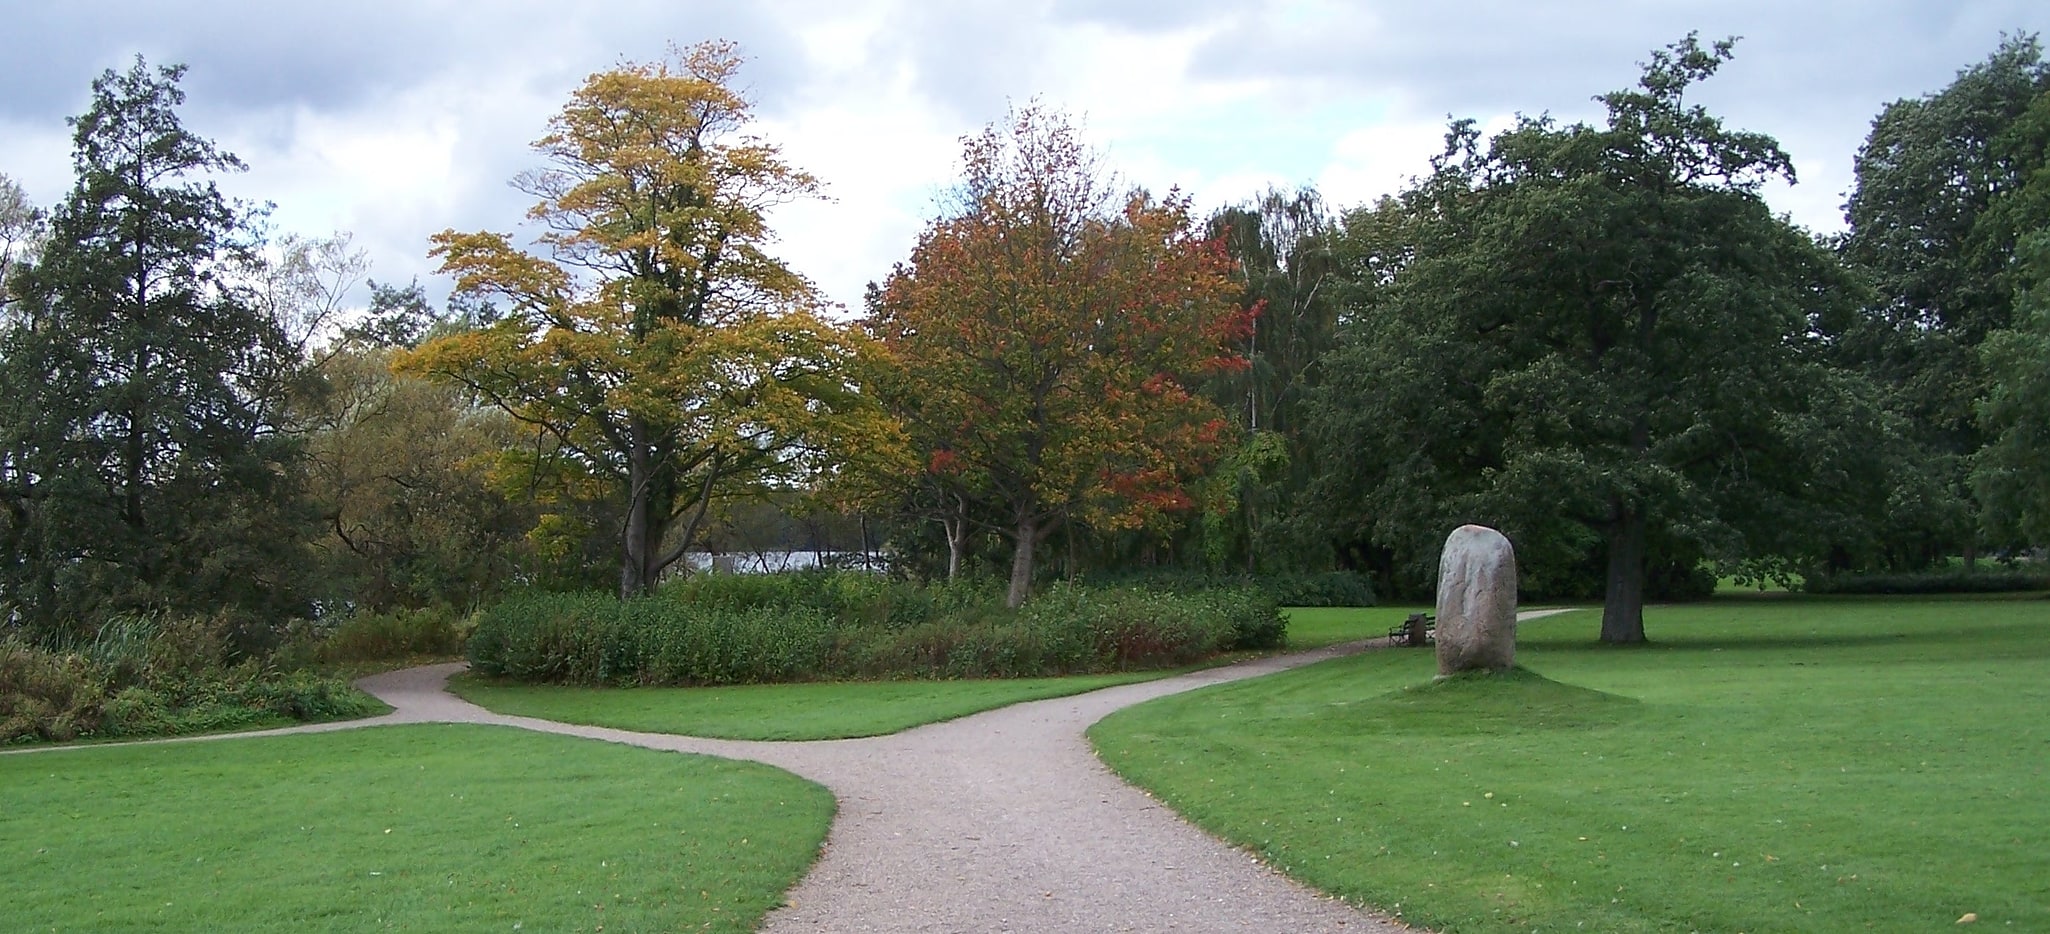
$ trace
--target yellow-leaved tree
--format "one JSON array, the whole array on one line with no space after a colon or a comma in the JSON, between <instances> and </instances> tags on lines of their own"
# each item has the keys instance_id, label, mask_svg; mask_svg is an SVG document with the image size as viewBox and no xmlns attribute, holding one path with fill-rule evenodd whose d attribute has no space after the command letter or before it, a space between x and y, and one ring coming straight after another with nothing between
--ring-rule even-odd
<instances>
[{"instance_id":1,"label":"yellow-leaved tree","mask_svg":"<svg viewBox=\"0 0 2050 934\"><path fill-rule=\"evenodd\" d=\"M539 200L527 216L546 230L525 250L500 233L443 231L432 249L461 292L500 303L506 316L491 325L431 341L399 362L400 369L465 386L547 437L557 462L610 487L620 508L620 596L645 593L690 549L714 503L774 484L795 482L825 467L829 451L859 444L888 424L849 380L853 362L864 352L860 333L821 320L812 284L769 253L768 208L818 192L815 178L782 162L777 148L748 134L750 104L731 86L741 59L732 43L706 41L651 64L629 64L588 77L535 145L548 164L515 180Z\"/></svg>"}]
</instances>

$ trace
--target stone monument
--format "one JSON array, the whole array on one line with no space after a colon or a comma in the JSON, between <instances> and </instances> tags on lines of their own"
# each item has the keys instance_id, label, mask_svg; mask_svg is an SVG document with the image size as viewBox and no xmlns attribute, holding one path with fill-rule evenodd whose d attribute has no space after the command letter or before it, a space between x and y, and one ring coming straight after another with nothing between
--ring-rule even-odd
<instances>
[{"instance_id":1,"label":"stone monument","mask_svg":"<svg viewBox=\"0 0 2050 934\"><path fill-rule=\"evenodd\" d=\"M1453 531L1445 543L1440 562L1436 606L1436 647L1439 677L1475 670L1504 671L1514 666L1518 577L1512 544L1497 530L1477 525L1465 525Z\"/></svg>"}]
</instances>

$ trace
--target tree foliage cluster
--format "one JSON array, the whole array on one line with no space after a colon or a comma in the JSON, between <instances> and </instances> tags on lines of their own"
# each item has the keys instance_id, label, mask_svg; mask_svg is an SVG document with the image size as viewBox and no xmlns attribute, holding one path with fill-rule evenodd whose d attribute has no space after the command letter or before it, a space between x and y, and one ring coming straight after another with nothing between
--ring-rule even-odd
<instances>
[{"instance_id":1,"label":"tree foliage cluster","mask_svg":"<svg viewBox=\"0 0 2050 934\"><path fill-rule=\"evenodd\" d=\"M1072 579L1143 567L1235 575L1371 572L1387 593L1427 590L1442 535L1463 521L1497 525L1515 541L1533 594L1605 597L1604 639L1641 641L1643 601L1697 592L1719 571L1760 578L1928 568L1953 555L2012 554L2050 541L2050 166L2050 70L2034 37L2013 37L1943 90L1884 106L1859 157L1845 235L1823 240L1767 209L1760 186L1793 176L1792 161L1771 137L1726 126L1687 95L1731 60L1733 44L1689 38L1650 55L1637 86L1602 95L1599 123L1528 117L1489 139L1457 120L1427 172L1380 202L1334 211L1313 191L1273 192L1200 218L1186 195L1125 185L1065 117L1034 103L962 141L961 177L902 262L873 285L858 318L836 321L807 279L775 256L772 211L821 187L755 132L731 43L707 42L589 76L534 144L542 166L514 181L535 199L526 233L444 230L430 243L456 293L436 309L419 286L370 283L367 313L346 307L369 271L345 238L267 240L260 210L227 200L210 179L242 164L178 123L180 68L108 71L74 123L76 188L47 213L0 177L0 595L17 630L73 635L130 612L231 613L260 628L292 616L482 605L510 586L606 588L630 599L686 572L686 555L723 543L855 539L917 575L1004 577L1016 608L1053 572Z\"/></svg>"}]
</instances>

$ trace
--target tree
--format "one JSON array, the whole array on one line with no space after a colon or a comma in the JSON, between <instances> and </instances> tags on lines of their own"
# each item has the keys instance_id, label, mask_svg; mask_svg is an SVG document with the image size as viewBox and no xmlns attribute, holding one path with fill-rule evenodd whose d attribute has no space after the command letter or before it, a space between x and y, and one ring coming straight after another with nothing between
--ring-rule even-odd
<instances>
[{"instance_id":1,"label":"tree","mask_svg":"<svg viewBox=\"0 0 2050 934\"><path fill-rule=\"evenodd\" d=\"M1299 499L1315 468L1315 454L1302 430L1302 402L1316 385L1318 360L1335 345L1342 283L1333 246L1335 224L1317 191L1307 188L1290 193L1271 189L1250 203L1221 210L1209 219L1210 229L1236 263L1243 290L1239 303L1255 311L1244 347L1249 366L1220 374L1207 381L1206 392L1237 419L1246 434L1239 448L1227 457L1211 482L1223 488L1216 498L1236 505L1233 514L1211 512L1204 517L1204 543L1217 565L1233 547L1247 572L1259 571L1260 558L1302 566L1328 553L1314 522L1285 522L1276 514Z\"/></svg>"},{"instance_id":2,"label":"tree","mask_svg":"<svg viewBox=\"0 0 2050 934\"><path fill-rule=\"evenodd\" d=\"M249 215L223 198L205 174L242 169L242 162L185 129L178 119L180 67L148 68L140 57L126 73L109 71L93 82L90 109L73 121L76 185L53 215L49 239L37 264L16 278L22 306L0 341L0 395L4 395L7 462L0 497L7 513L5 591L23 620L48 628L91 623L105 613L146 606L193 613L233 608L257 615L291 612L302 550L291 467L298 453L254 401L295 365L281 332L238 282L258 242Z\"/></svg>"},{"instance_id":3,"label":"tree","mask_svg":"<svg viewBox=\"0 0 2050 934\"><path fill-rule=\"evenodd\" d=\"M1980 347L1990 333L2008 327L2017 290L2015 249L2022 236L2050 221L2050 212L2014 196L2045 163L2045 107L2050 98L2050 69L2034 36L2006 37L1989 59L1965 69L1942 91L1885 105L1857 157L1855 185L1845 209L1851 228L1841 244L1842 255L1872 281L1879 299L1845 335L1843 354L1887 387L1895 407L1910 419L1914 431L1899 443L1918 446L1925 469L1909 475L1922 492L1906 491L1889 538L1926 538L1926 545L1895 559L1922 563L1962 551L1971 558L1978 543L1967 475L1971 458L1986 442L1975 412L1990 390Z\"/></svg>"},{"instance_id":4,"label":"tree","mask_svg":"<svg viewBox=\"0 0 2050 934\"><path fill-rule=\"evenodd\" d=\"M1991 531L2034 545L2050 543L2050 415L2050 320L2050 227L2024 240L2021 253L2024 274L2015 305L2012 327L1993 332L1982 346L1990 390L1980 406L1981 427L1990 440L1975 465L1974 482ZM2041 169L2038 176L2050 181L2050 169Z\"/></svg>"},{"instance_id":5,"label":"tree","mask_svg":"<svg viewBox=\"0 0 2050 934\"><path fill-rule=\"evenodd\" d=\"M349 340L327 355L321 371L323 389L297 417L307 432L307 493L326 530L314 543L331 596L362 611L440 605L467 609L504 586L519 569L525 532L533 525L531 512L493 481L500 454L527 441L502 411L477 404L462 390L389 371L396 349Z\"/></svg>"},{"instance_id":6,"label":"tree","mask_svg":"<svg viewBox=\"0 0 2050 934\"><path fill-rule=\"evenodd\" d=\"M13 301L9 284L18 270L23 270L34 263L46 234L47 219L44 213L30 201L18 184L0 172L0 310L5 310Z\"/></svg>"},{"instance_id":7,"label":"tree","mask_svg":"<svg viewBox=\"0 0 2050 934\"><path fill-rule=\"evenodd\" d=\"M713 42L672 51L672 61L629 65L589 76L535 145L550 166L519 177L517 185L540 200L528 215L545 226L534 253L514 247L505 234L444 232L434 237L434 252L463 293L504 303L504 317L492 325L430 341L401 361L401 369L462 385L553 438L564 465L610 486L621 512L619 593L644 594L692 546L713 503L741 488L818 471L833 447L853 444L875 421L872 407L844 375L862 346L858 334L820 321L811 285L769 254L768 208L815 192L814 178L783 163L776 148L743 133L750 120L749 103L731 88L741 59L729 43Z\"/></svg>"},{"instance_id":8,"label":"tree","mask_svg":"<svg viewBox=\"0 0 2050 934\"><path fill-rule=\"evenodd\" d=\"M879 290L867 323L894 365L876 390L905 425L916 463L940 494L954 498L960 522L992 514L1013 546L1008 601L1017 606L1029 595L1037 545L1064 522L1127 529L1194 506L1188 486L1230 441L1229 423L1217 406L1189 389L1208 372L1245 365L1230 344L1244 339L1248 315L1234 306L1230 259L1195 230L1186 197L1117 196L1066 120L1030 106L964 140L965 173L958 207L931 222L911 254Z\"/></svg>"},{"instance_id":9,"label":"tree","mask_svg":"<svg viewBox=\"0 0 2050 934\"><path fill-rule=\"evenodd\" d=\"M1826 471L1869 469L1852 454L1874 442L1856 381L1825 366L1819 331L1855 298L1834 258L1802 231L1773 216L1756 192L1765 179L1793 174L1787 156L1766 136L1731 130L1683 95L1730 57L1730 41L1704 47L1693 36L1653 55L1636 88L1606 94L1607 124L1559 126L1547 118L1525 118L1482 148L1470 121L1455 123L1430 175L1395 200L1347 218L1355 320L1344 347L1329 357L1313 414L1329 463L1324 502L1347 504L1373 540L1419 565L1434 559L1445 531L1467 520L1499 525L1517 544L1520 564L1550 571L1598 554L1605 567L1603 642L1641 642L1648 569L1662 555L1690 573L1703 557L1775 555L1809 544L1795 537L1850 484Z\"/></svg>"}]
</instances>

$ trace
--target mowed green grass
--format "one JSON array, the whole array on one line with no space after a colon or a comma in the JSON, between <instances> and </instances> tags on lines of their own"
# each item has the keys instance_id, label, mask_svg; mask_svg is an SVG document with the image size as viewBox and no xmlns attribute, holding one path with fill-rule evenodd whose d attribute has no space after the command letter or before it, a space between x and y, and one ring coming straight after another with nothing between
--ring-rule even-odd
<instances>
[{"instance_id":1,"label":"mowed green grass","mask_svg":"<svg viewBox=\"0 0 2050 934\"><path fill-rule=\"evenodd\" d=\"M1432 608L1425 606L1381 606L1370 608L1290 608L1285 611L1288 618L1288 650L1304 650L1363 639L1385 637L1389 631L1401 625L1408 615L1421 612L1430 613Z\"/></svg>"},{"instance_id":2,"label":"mowed green grass","mask_svg":"<svg viewBox=\"0 0 2050 934\"><path fill-rule=\"evenodd\" d=\"M1073 695L1112 686L1166 677L1191 669L1177 669L1049 678L924 681L826 682L699 688L599 688L520 684L460 674L449 681L450 691L496 713L618 729L727 739L788 741L852 738L883 735L1022 702ZM1290 608L1288 652L1383 636L1420 607L1385 607L1366 609Z\"/></svg>"},{"instance_id":3,"label":"mowed green grass","mask_svg":"<svg viewBox=\"0 0 2050 934\"><path fill-rule=\"evenodd\" d=\"M1111 767L1203 825L1313 885L1439 931L1847 931L1947 929L1970 912L1980 929L2050 931L2050 600L1764 597L1647 610L1652 646L1626 650L1595 645L1599 610L1580 610L1521 626L1518 658L1529 674L1434 684L1430 650L1385 650L1146 703L1101 721L1090 736Z\"/></svg>"},{"instance_id":4,"label":"mowed green grass","mask_svg":"<svg viewBox=\"0 0 2050 934\"><path fill-rule=\"evenodd\" d=\"M1069 677L1003 680L831 682L700 688L597 688L514 684L461 675L451 679L450 690L465 699L498 713L635 731L745 740L815 740L885 735L924 724L948 720L1020 702L1063 696L1170 675L1172 670Z\"/></svg>"},{"instance_id":5,"label":"mowed green grass","mask_svg":"<svg viewBox=\"0 0 2050 934\"><path fill-rule=\"evenodd\" d=\"M173 745L87 748L0 758L0 861L0 928L12 931L671 931L751 931L815 859L835 806L825 788L764 766L484 726L422 725Z\"/></svg>"}]
</instances>

